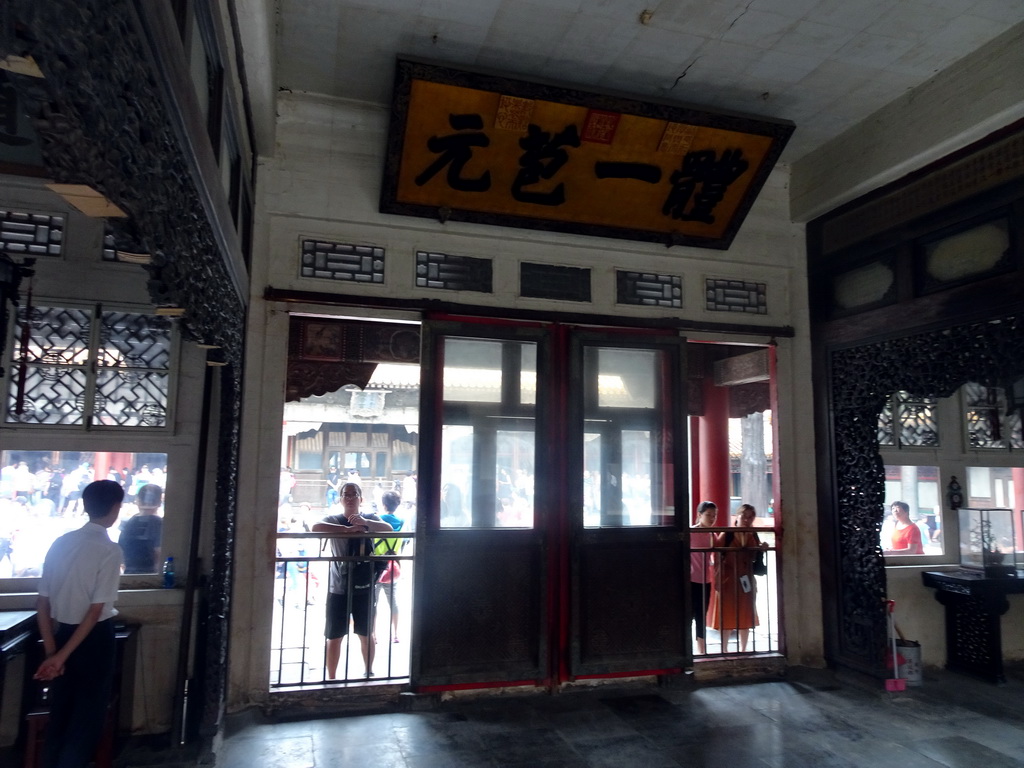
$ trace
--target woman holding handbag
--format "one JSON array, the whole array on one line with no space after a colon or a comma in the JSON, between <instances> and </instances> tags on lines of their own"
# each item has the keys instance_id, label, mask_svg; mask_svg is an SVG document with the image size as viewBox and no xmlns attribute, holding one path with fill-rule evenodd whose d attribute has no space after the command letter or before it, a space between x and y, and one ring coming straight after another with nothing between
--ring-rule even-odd
<instances>
[{"instance_id":1,"label":"woman holding handbag","mask_svg":"<svg viewBox=\"0 0 1024 768\"><path fill-rule=\"evenodd\" d=\"M727 643L726 630L737 630L739 651L746 652L750 630L759 624L756 608L756 586L753 569L757 551L767 549L767 544L761 542L755 531L729 531L715 535L712 580L712 597L707 616L707 625L723 632L723 651ZM751 528L756 516L756 509L751 505L743 503L737 511L734 526L738 528Z\"/></svg>"}]
</instances>

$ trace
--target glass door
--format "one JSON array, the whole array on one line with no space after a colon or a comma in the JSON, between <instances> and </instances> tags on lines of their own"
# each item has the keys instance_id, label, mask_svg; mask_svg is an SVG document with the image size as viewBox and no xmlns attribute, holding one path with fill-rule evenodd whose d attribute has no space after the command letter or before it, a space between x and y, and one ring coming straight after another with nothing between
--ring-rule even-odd
<instances>
[{"instance_id":1,"label":"glass door","mask_svg":"<svg viewBox=\"0 0 1024 768\"><path fill-rule=\"evenodd\" d=\"M556 685L580 676L678 669L688 662L685 451L682 387L684 341L672 335L597 333L560 326L432 322L425 326L421 412L420 503L413 681L420 689L486 682Z\"/></svg>"},{"instance_id":2,"label":"glass door","mask_svg":"<svg viewBox=\"0 0 1024 768\"><path fill-rule=\"evenodd\" d=\"M536 681L546 678L548 638L545 595L548 588L548 507L543 477L550 452L544 408L538 400L538 383L545 381L546 333L535 327L430 323L424 336L425 371L422 384L419 541L415 617L419 640L413 649L413 681L419 686L446 686L485 681Z\"/></svg>"},{"instance_id":3,"label":"glass door","mask_svg":"<svg viewBox=\"0 0 1024 768\"><path fill-rule=\"evenodd\" d=\"M684 340L677 338L577 332L571 338L568 446L571 589L571 660L568 677L680 669L690 660L687 597L686 509L685 402L683 395Z\"/></svg>"}]
</instances>

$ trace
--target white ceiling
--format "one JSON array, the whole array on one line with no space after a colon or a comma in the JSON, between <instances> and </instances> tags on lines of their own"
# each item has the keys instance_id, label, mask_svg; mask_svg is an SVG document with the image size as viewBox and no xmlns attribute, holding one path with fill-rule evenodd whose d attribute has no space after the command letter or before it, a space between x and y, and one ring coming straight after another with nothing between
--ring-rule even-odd
<instances>
[{"instance_id":1,"label":"white ceiling","mask_svg":"<svg viewBox=\"0 0 1024 768\"><path fill-rule=\"evenodd\" d=\"M791 120L798 126L782 160L793 162L857 123L876 110L1024 20L1024 0L279 0L275 77L278 87L387 104L390 98L395 56L404 55L600 90Z\"/></svg>"}]
</instances>

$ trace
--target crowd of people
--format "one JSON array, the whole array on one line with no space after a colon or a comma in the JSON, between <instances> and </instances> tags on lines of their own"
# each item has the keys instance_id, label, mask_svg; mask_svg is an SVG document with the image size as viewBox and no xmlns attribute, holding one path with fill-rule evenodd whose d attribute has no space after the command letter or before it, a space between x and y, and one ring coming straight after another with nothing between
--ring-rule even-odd
<instances>
[{"instance_id":1,"label":"crowd of people","mask_svg":"<svg viewBox=\"0 0 1024 768\"><path fill-rule=\"evenodd\" d=\"M84 516L82 495L86 487L95 480L109 480L117 484L125 494L121 516L121 526L111 531L112 540L120 541L125 525L133 532L145 525L148 535L139 537L132 533L125 537L126 545L136 550L133 563L125 573L147 573L156 571L160 561L143 562L140 552L144 542L157 541L154 558L159 556L159 540L162 534L163 491L167 483L166 467L142 464L137 467L110 468L103 477L97 478L93 464L87 461L54 464L41 458L8 457L0 468L0 577L36 577L40 575L47 547L58 537L81 526ZM151 519L145 524L130 523L137 513ZM141 499L139 492L148 489Z\"/></svg>"}]
</instances>

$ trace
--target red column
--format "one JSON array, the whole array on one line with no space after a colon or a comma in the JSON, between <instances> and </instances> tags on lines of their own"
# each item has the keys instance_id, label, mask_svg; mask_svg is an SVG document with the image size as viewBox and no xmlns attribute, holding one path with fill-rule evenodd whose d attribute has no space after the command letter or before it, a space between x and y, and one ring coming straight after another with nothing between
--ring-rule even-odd
<instances>
[{"instance_id":1,"label":"red column","mask_svg":"<svg viewBox=\"0 0 1024 768\"><path fill-rule=\"evenodd\" d=\"M94 458L94 462L93 471L95 480L101 480L108 479L108 474L111 469L116 470L120 476L120 470L126 467L134 470L133 459L134 454L127 452L96 452Z\"/></svg>"},{"instance_id":2,"label":"red column","mask_svg":"<svg viewBox=\"0 0 1024 768\"><path fill-rule=\"evenodd\" d=\"M718 505L719 515L716 524L720 526L728 525L730 513L730 491L728 417L729 412L728 389L724 387L717 387L707 377L704 381L704 414L699 419L699 499L713 501Z\"/></svg>"},{"instance_id":3,"label":"red column","mask_svg":"<svg viewBox=\"0 0 1024 768\"><path fill-rule=\"evenodd\" d=\"M93 480L106 480L111 464L111 454L106 452L96 452L94 455L93 470Z\"/></svg>"},{"instance_id":4,"label":"red column","mask_svg":"<svg viewBox=\"0 0 1024 768\"><path fill-rule=\"evenodd\" d=\"M701 454L700 445L701 423L700 417L689 416L690 440L689 450L690 478L692 492L696 494L697 498L690 498L690 505L689 518L691 526L697 522L695 511L698 505L703 499L700 495L702 491L701 482L700 463L699 458Z\"/></svg>"}]
</instances>

